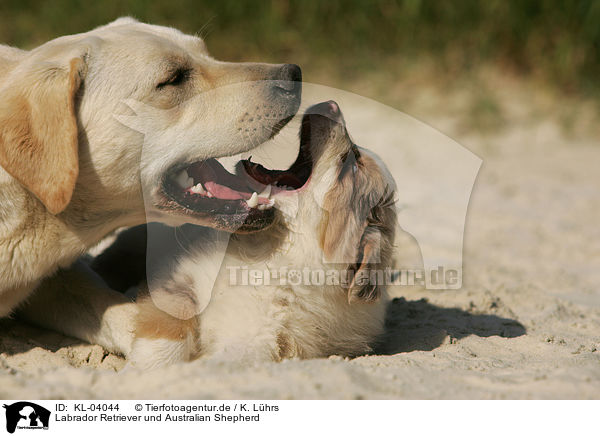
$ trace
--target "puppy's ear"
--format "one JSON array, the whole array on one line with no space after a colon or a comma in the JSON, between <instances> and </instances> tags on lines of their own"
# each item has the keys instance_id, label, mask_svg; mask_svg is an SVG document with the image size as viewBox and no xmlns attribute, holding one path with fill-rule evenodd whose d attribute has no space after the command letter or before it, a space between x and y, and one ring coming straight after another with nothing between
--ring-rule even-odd
<instances>
[{"instance_id":1,"label":"puppy's ear","mask_svg":"<svg viewBox=\"0 0 600 436\"><path fill-rule=\"evenodd\" d=\"M349 265L349 271L354 273L348 291L349 303L360 301L367 302L376 300L380 296L384 270L390 262L396 226L396 212L394 198L395 187L386 178L377 176L382 172L380 165L371 158L362 158L362 169L358 172L353 165L352 153L342 166L338 177L324 197L322 206L324 210L320 225L320 243L327 262ZM372 280L374 275L377 280Z\"/></svg>"},{"instance_id":2,"label":"puppy's ear","mask_svg":"<svg viewBox=\"0 0 600 436\"><path fill-rule=\"evenodd\" d=\"M377 267L381 267L382 245L382 239L380 231L377 228L369 226L365 231L360 242L359 251L356 265L350 268L354 274L348 290L348 299L349 303L362 302L369 302L377 300L380 295L380 288L382 284L376 282L384 277L377 273Z\"/></svg>"},{"instance_id":3,"label":"puppy's ear","mask_svg":"<svg viewBox=\"0 0 600 436\"><path fill-rule=\"evenodd\" d=\"M78 157L78 133L75 109L75 98L86 71L86 66L83 57L71 57L64 61L47 62L29 59L29 65L18 65L8 77L0 91L0 165L43 203L49 212L57 214L63 211L70 201L79 172Z\"/></svg>"},{"instance_id":4,"label":"puppy's ear","mask_svg":"<svg viewBox=\"0 0 600 436\"><path fill-rule=\"evenodd\" d=\"M349 268L355 272L347 294L350 303L359 301L368 302L376 300L380 295L385 284L386 274L385 269L390 266L394 245L397 220L393 191L385 193L378 204L372 208L367 220L367 225L361 237L355 266Z\"/></svg>"},{"instance_id":5,"label":"puppy's ear","mask_svg":"<svg viewBox=\"0 0 600 436\"><path fill-rule=\"evenodd\" d=\"M388 256L386 237L383 237L380 228L376 225L369 225L369 214L368 203L363 202L351 203L349 198L344 198L344 190L331 190L336 193L335 200L330 202L331 207L324 215L321 224L321 244L326 258L329 262L348 265L352 265L347 269L351 275L352 280L348 288L348 303L376 301L380 294L380 285L372 281L371 270L378 278L376 269L382 266L382 257ZM348 204L355 204L356 209L351 209ZM365 198L360 195L354 198Z\"/></svg>"},{"instance_id":6,"label":"puppy's ear","mask_svg":"<svg viewBox=\"0 0 600 436\"><path fill-rule=\"evenodd\" d=\"M320 245L323 251L325 260L330 263L342 263L349 264L356 262L357 249L366 224L366 219L370 209L369 198L364 193L366 187L356 181L354 176L351 172L351 165L345 163L333 184L324 196L321 204L322 214L319 230Z\"/></svg>"}]
</instances>

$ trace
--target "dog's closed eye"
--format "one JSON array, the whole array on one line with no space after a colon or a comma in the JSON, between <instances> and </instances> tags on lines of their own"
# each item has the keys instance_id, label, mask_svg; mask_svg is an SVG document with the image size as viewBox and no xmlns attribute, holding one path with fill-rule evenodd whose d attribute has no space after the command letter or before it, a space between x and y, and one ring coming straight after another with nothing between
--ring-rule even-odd
<instances>
[{"instance_id":1,"label":"dog's closed eye","mask_svg":"<svg viewBox=\"0 0 600 436\"><path fill-rule=\"evenodd\" d=\"M189 78L191 70L184 68L179 68L172 72L168 77L157 84L156 88L161 89L168 86L177 86L182 84Z\"/></svg>"}]
</instances>

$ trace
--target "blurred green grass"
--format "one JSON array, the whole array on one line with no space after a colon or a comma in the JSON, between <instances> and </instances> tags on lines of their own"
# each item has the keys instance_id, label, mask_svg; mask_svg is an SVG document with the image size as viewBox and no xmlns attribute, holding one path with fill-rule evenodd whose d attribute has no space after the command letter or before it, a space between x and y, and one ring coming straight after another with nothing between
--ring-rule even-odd
<instances>
[{"instance_id":1,"label":"blurred green grass","mask_svg":"<svg viewBox=\"0 0 600 436\"><path fill-rule=\"evenodd\" d=\"M225 0L218 1L190 0L149 1L145 0L108 0L92 2L80 0L0 0L0 42L26 48L61 35L85 31L124 15L131 15L143 21L173 26L187 32L204 36L212 53L218 58L230 60L259 60L296 63L327 68L340 82L393 65L418 64L421 59L430 59L438 72L450 77L465 74L483 64L495 63L519 75L539 77L560 91L600 99L600 0L488 0L460 0L449 2L417 0L353 0L253 1Z\"/></svg>"}]
</instances>

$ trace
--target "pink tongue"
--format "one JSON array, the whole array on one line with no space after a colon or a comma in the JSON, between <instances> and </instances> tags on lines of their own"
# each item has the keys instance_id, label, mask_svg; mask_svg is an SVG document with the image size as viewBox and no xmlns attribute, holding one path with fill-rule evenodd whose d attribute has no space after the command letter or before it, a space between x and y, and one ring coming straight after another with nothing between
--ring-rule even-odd
<instances>
[{"instance_id":1,"label":"pink tongue","mask_svg":"<svg viewBox=\"0 0 600 436\"><path fill-rule=\"evenodd\" d=\"M237 191L225 186L218 184L215 182L210 181L204 183L205 189L209 192L215 197L219 199L228 200L237 200L242 199L246 200L250 199L251 195L250 193ZM261 197L258 197L258 204L269 204L269 199Z\"/></svg>"},{"instance_id":2,"label":"pink tongue","mask_svg":"<svg viewBox=\"0 0 600 436\"><path fill-rule=\"evenodd\" d=\"M250 193L236 191L226 186L224 186L212 181L204 182L204 187L215 197L221 199L229 200L248 199L252 196Z\"/></svg>"}]
</instances>

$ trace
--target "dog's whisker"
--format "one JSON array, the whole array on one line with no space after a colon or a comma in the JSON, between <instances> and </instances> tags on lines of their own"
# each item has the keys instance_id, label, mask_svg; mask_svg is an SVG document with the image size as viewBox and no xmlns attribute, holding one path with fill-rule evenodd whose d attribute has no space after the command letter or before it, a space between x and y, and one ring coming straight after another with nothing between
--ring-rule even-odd
<instances>
[{"instance_id":1,"label":"dog's whisker","mask_svg":"<svg viewBox=\"0 0 600 436\"><path fill-rule=\"evenodd\" d=\"M215 17L216 19L216 15L212 15L196 33L196 37L197 36L202 39L206 39L212 29L210 27Z\"/></svg>"}]
</instances>

